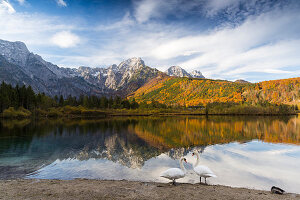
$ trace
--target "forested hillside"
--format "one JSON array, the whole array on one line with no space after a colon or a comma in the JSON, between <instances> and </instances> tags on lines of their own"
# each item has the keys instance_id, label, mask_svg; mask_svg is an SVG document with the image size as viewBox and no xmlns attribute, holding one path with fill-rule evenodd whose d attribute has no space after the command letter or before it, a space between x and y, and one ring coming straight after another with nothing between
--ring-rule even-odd
<instances>
[{"instance_id":1,"label":"forested hillside","mask_svg":"<svg viewBox=\"0 0 300 200\"><path fill-rule=\"evenodd\" d=\"M177 106L200 106L215 102L224 103L232 102L241 104L245 103L254 105L259 104L264 104L268 103L277 105L284 104L294 105L299 104L300 94L300 78L295 78L262 82L258 83L241 83L222 80L198 79L163 76L159 76L149 82L128 97L130 98L134 98L139 102L149 102L155 100L168 105Z\"/></svg>"},{"instance_id":2,"label":"forested hillside","mask_svg":"<svg viewBox=\"0 0 300 200\"><path fill-rule=\"evenodd\" d=\"M33 111L36 115L51 116L60 116L64 113L82 115L94 115L100 113L96 110L89 110L92 109L135 109L139 107L138 103L134 100L129 102L127 99L123 99L117 96L113 99L112 97L108 98L104 96L100 97L94 96L86 96L74 97L69 95L65 100L62 95L60 97L56 96L53 98L42 93L35 94L31 87L32 86L18 86L14 87L10 85L3 82L0 85L0 117L30 117Z\"/></svg>"}]
</instances>

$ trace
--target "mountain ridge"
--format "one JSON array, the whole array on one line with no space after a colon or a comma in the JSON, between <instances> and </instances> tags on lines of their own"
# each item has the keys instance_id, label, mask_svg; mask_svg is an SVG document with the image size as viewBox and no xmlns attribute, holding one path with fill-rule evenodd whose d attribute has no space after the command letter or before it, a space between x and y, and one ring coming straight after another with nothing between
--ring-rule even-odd
<instances>
[{"instance_id":1,"label":"mountain ridge","mask_svg":"<svg viewBox=\"0 0 300 200\"><path fill-rule=\"evenodd\" d=\"M205 78L201 72L197 70L194 70L190 73L185 70L179 66L172 66L168 68L164 73L170 76L182 77L197 78Z\"/></svg>"},{"instance_id":2,"label":"mountain ridge","mask_svg":"<svg viewBox=\"0 0 300 200\"><path fill-rule=\"evenodd\" d=\"M141 58L135 57L122 61L119 65L113 64L106 68L94 68L81 66L77 68L63 68L46 61L40 56L29 51L27 47L24 43L19 41L15 42L0 40L0 55L2 58L0 64L0 69L2 66L2 76L0 76L0 80L14 85L19 84L30 85L35 92L44 93L51 96L60 95L66 97L70 95L73 96L85 95L110 96L118 95L125 96L135 91L142 86L148 81L164 73L152 67L147 66ZM18 74L18 76L13 78L11 74L7 70L8 68ZM193 77L189 73L187 77Z\"/></svg>"}]
</instances>

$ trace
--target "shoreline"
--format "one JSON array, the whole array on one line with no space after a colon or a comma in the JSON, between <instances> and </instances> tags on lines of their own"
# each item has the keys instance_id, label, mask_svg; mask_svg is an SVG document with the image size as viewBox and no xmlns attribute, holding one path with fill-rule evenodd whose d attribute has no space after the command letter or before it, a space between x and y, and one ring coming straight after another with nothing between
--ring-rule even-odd
<instances>
[{"instance_id":1,"label":"shoreline","mask_svg":"<svg viewBox=\"0 0 300 200\"><path fill-rule=\"evenodd\" d=\"M120 181L108 180L80 179L68 180L29 179L16 179L14 180L0 180L0 199L84 199L170 199L174 200L181 199L226 199L272 199L276 200L287 199L300 199L300 194L287 193L282 195L273 194L269 191L241 188L218 185L191 184L187 183L179 183L175 186L165 183L131 181L122 180Z\"/></svg>"},{"instance_id":2,"label":"shoreline","mask_svg":"<svg viewBox=\"0 0 300 200\"><path fill-rule=\"evenodd\" d=\"M3 117L1 113L0 115L0 119L57 119L61 118L72 119L80 119L78 118L87 119L97 119L111 117L153 117L158 116L162 117L175 116L266 116L264 117L273 116L296 116L300 114L300 112L298 113L279 113L275 114L265 113L212 113L204 114L206 113L185 112L181 112L175 113L171 112L145 113L116 112L108 112L98 116L96 115L92 116L82 115L70 114L72 115L54 116L38 116L18 117Z\"/></svg>"}]
</instances>

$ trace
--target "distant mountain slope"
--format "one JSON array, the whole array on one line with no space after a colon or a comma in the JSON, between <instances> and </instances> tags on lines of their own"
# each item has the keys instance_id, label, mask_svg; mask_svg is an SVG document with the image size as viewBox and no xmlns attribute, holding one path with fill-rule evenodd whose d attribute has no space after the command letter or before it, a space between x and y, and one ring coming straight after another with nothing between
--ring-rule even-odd
<instances>
[{"instance_id":1,"label":"distant mountain slope","mask_svg":"<svg viewBox=\"0 0 300 200\"><path fill-rule=\"evenodd\" d=\"M251 83L242 83L219 80L202 79L184 78L164 76L158 76L150 81L131 95L130 98L134 98L139 102L145 101L148 102L155 100L168 105L195 106L215 102L232 102L239 103L243 102L256 103L262 103L266 101L270 103L279 104L281 103L290 104L299 102L300 94L300 78L287 79L283 80L267 81L255 84Z\"/></svg>"},{"instance_id":2,"label":"distant mountain slope","mask_svg":"<svg viewBox=\"0 0 300 200\"><path fill-rule=\"evenodd\" d=\"M241 83L251 83L242 79L239 79L234 82Z\"/></svg>"},{"instance_id":3,"label":"distant mountain slope","mask_svg":"<svg viewBox=\"0 0 300 200\"><path fill-rule=\"evenodd\" d=\"M172 66L166 70L165 73L170 76L182 77L197 78L205 78L200 71L195 70L190 73L189 73L185 70L178 66Z\"/></svg>"},{"instance_id":4,"label":"distant mountain slope","mask_svg":"<svg viewBox=\"0 0 300 200\"><path fill-rule=\"evenodd\" d=\"M0 72L1 70L0 82L4 81L13 85L30 85L36 93L37 92L44 93L51 96L58 95L64 95L65 97L69 95L77 96L81 94L85 95L89 95L93 94L97 95L102 94L100 89L85 81L82 77L76 76L71 76L67 71L63 70L57 66L45 61L38 55L29 52L25 44L21 42L11 42L0 40Z\"/></svg>"},{"instance_id":5,"label":"distant mountain slope","mask_svg":"<svg viewBox=\"0 0 300 200\"><path fill-rule=\"evenodd\" d=\"M205 78L201 72L197 70L194 70L190 73L193 78Z\"/></svg>"},{"instance_id":6,"label":"distant mountain slope","mask_svg":"<svg viewBox=\"0 0 300 200\"><path fill-rule=\"evenodd\" d=\"M141 58L132 58L124 61L117 65L114 64L107 68L101 68L79 67L78 69L62 68L45 61L38 55L29 52L25 44L21 42L12 42L0 40L0 69L1 73L0 77L0 81L4 81L13 85L31 85L35 92L44 93L51 96L58 95L68 96L69 95L75 96L84 95L103 95L107 96L116 95L126 95L136 90L149 80L155 77L160 72L156 69L151 68L146 66Z\"/></svg>"},{"instance_id":7,"label":"distant mountain slope","mask_svg":"<svg viewBox=\"0 0 300 200\"><path fill-rule=\"evenodd\" d=\"M265 101L276 104L284 103L285 104L298 104L300 109L300 77L296 77L298 78L294 78L275 80L265 81L255 84L255 89L250 91L246 91L248 92L243 95L249 100L247 101L256 102L261 102Z\"/></svg>"},{"instance_id":8,"label":"distant mountain slope","mask_svg":"<svg viewBox=\"0 0 300 200\"><path fill-rule=\"evenodd\" d=\"M0 80L13 85L30 85L35 92L44 93L51 96L60 95L66 97L69 95L76 96L85 95L110 96L117 95L135 97L138 102L145 101L149 102L153 99L169 105L178 105L195 106L212 102L244 102L263 103L268 102L276 104L284 103L287 104L300 104L299 99L300 93L299 78L270 81L266 81L255 84L240 80L234 82L219 80L213 80L205 79L200 71L187 72L183 69L177 66L172 66L164 73L154 68L148 67L141 58L131 58L124 61L118 65L114 64L106 68L92 68L88 67L70 68L61 68L49 62L43 60L41 56L34 54L29 51L24 43L20 42L12 42L0 40Z\"/></svg>"},{"instance_id":9,"label":"distant mountain slope","mask_svg":"<svg viewBox=\"0 0 300 200\"><path fill-rule=\"evenodd\" d=\"M6 83L13 85L19 84L20 85L35 85L36 83L26 74L20 69L20 67L14 64L10 63L1 55L0 56L0 80L3 81L4 81L5 79ZM37 90L37 88L34 89Z\"/></svg>"}]
</instances>

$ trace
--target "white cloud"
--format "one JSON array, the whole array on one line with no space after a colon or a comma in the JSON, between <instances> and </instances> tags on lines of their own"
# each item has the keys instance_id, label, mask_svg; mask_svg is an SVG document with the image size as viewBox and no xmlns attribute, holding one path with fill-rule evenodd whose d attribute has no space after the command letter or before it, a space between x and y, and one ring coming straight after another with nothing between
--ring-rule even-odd
<instances>
[{"instance_id":1,"label":"white cloud","mask_svg":"<svg viewBox=\"0 0 300 200\"><path fill-rule=\"evenodd\" d=\"M67 48L76 46L80 41L80 38L76 35L68 31L63 31L58 33L57 33L53 36L51 40L53 44L54 44L62 48Z\"/></svg>"},{"instance_id":2,"label":"white cloud","mask_svg":"<svg viewBox=\"0 0 300 200\"><path fill-rule=\"evenodd\" d=\"M68 30L72 30L76 28L76 23L70 23L66 20L61 19L56 17L52 17L45 15L38 14L20 13L16 12L16 13L1 12L1 6L0 8L0 25L1 29L0 34L0 38L5 40L16 41L16 40L24 42L31 47L35 46L36 47L40 47L39 50L42 46L46 46L52 44L49 38L54 34L61 31ZM64 21L64 23L61 22Z\"/></svg>"},{"instance_id":3,"label":"white cloud","mask_svg":"<svg viewBox=\"0 0 300 200\"><path fill-rule=\"evenodd\" d=\"M149 66L163 70L172 65L179 65L188 70L199 69L206 77L213 78L235 79L241 77L251 81L248 75L260 73L273 75L277 77L283 77L300 76L299 72L300 60L297 54L300 50L299 36L300 28L298 10L280 8L258 15L246 15L246 20L237 23L221 25L214 29L201 28L201 23L197 23L192 27L178 23L166 23L162 20L150 20L164 17L172 11L188 11L200 5L206 0L196 1L191 0L188 5L183 4L180 9L176 7L181 0L167 1L149 0L135 1L135 8L133 13L128 12L118 21L102 21L98 25L82 22L88 27L80 26L81 18L67 21L66 18L39 14L21 13L9 11L7 5L8 1L0 0L0 38L13 41L17 40L25 42L33 52L44 55L46 60L65 66L99 66L108 65L119 62L130 57L142 57ZM225 6L222 1L212 0L210 10L216 12L230 8L234 14L236 5L235 1L227 1ZM78 46L81 48L59 49ZM166 8L165 12L159 12L161 8ZM61 48L48 48L55 45ZM83 42L83 38L89 38L89 40ZM245 0L237 0L242 3ZM260 76L260 80L266 77Z\"/></svg>"},{"instance_id":4,"label":"white cloud","mask_svg":"<svg viewBox=\"0 0 300 200\"><path fill-rule=\"evenodd\" d=\"M63 0L56 0L58 6L65 7L67 7L67 3Z\"/></svg>"},{"instance_id":5,"label":"white cloud","mask_svg":"<svg viewBox=\"0 0 300 200\"><path fill-rule=\"evenodd\" d=\"M183 0L171 0L167 1L155 0L135 0L133 1L134 5L134 16L139 23L143 23L146 22L151 19L160 18L167 17L165 16L171 15L179 17L189 14L191 14L190 10L196 10L195 8L197 8L197 14L198 13L202 12L201 7L203 7L204 3L207 0L191 0L187 1Z\"/></svg>"},{"instance_id":6,"label":"white cloud","mask_svg":"<svg viewBox=\"0 0 300 200\"><path fill-rule=\"evenodd\" d=\"M132 26L136 24L135 23L131 16L129 12L127 12L123 17L121 20L111 23L104 25L102 24L96 27L95 30L98 31L103 31L116 30L120 30L118 31L124 30L124 29Z\"/></svg>"},{"instance_id":7,"label":"white cloud","mask_svg":"<svg viewBox=\"0 0 300 200\"><path fill-rule=\"evenodd\" d=\"M118 22L113 23L105 29L105 25L97 30L102 37L105 30L106 35L103 40L94 43L94 47L83 50L89 52L89 54L61 58L56 60L66 66L70 66L69 62L74 66L82 65L97 66L108 65L119 62L130 57L142 57L145 61L147 65L163 70L172 65L178 65L188 70L199 69L207 78L219 78L231 80L241 78L252 81L265 80L267 74L276 78L290 77L300 75L294 68L300 65L300 59L297 53L300 51L300 36L297 34L300 30L300 25L296 22L300 20L300 16L293 10L275 10L261 15L248 17L243 23L233 26L223 26L207 32L200 32L190 31L184 27L172 24L168 25L150 22L144 23L134 23L129 15L126 15ZM256 74L260 73L260 77L249 77L251 73ZM123 24L122 21L129 22ZM101 41L106 41L102 44L101 45Z\"/></svg>"},{"instance_id":8,"label":"white cloud","mask_svg":"<svg viewBox=\"0 0 300 200\"><path fill-rule=\"evenodd\" d=\"M135 17L137 21L141 23L145 22L151 18L152 17L157 17L161 15L159 14L163 14L160 11L161 7L165 4L164 2L166 1L152 0L145 0L141 1L135 2L136 6L135 11Z\"/></svg>"},{"instance_id":9,"label":"white cloud","mask_svg":"<svg viewBox=\"0 0 300 200\"><path fill-rule=\"evenodd\" d=\"M182 0L170 0L166 1L156 0L133 0L134 4L134 16L139 23L143 23L148 21L152 19L163 18L171 15L180 18L189 15L189 16L194 15L200 16L213 17L221 13L223 18L232 20L238 22L251 15L255 15L260 13L269 11L277 6L285 5L289 1L285 1L273 3L268 0L188 0L190 1Z\"/></svg>"},{"instance_id":10,"label":"white cloud","mask_svg":"<svg viewBox=\"0 0 300 200\"><path fill-rule=\"evenodd\" d=\"M189 55L193 55L177 64L189 69L200 68L202 72L206 75L214 77L220 75L237 75L248 72L277 73L292 73L281 68L300 66L300 58L297 54L300 50L299 46L300 36L297 34L300 30L300 25L296 22L300 21L300 17L297 12L280 12L274 11L255 17L251 17L239 26L233 27L226 27L212 31L209 33L182 37L167 41L159 45L151 51L151 55L157 59L164 60L170 60Z\"/></svg>"},{"instance_id":11,"label":"white cloud","mask_svg":"<svg viewBox=\"0 0 300 200\"><path fill-rule=\"evenodd\" d=\"M26 0L17 0L20 5L24 5L25 1Z\"/></svg>"},{"instance_id":12,"label":"white cloud","mask_svg":"<svg viewBox=\"0 0 300 200\"><path fill-rule=\"evenodd\" d=\"M0 14L6 13L11 14L16 12L12 5L7 1L5 0L0 0Z\"/></svg>"}]
</instances>

